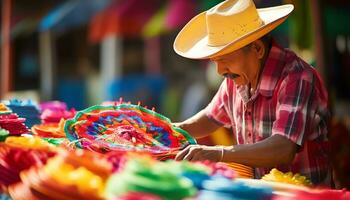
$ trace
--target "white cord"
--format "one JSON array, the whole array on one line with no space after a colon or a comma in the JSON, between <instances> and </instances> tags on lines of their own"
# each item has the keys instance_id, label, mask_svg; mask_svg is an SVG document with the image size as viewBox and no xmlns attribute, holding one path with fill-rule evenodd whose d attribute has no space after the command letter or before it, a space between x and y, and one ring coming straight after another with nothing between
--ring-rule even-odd
<instances>
[{"instance_id":1,"label":"white cord","mask_svg":"<svg viewBox=\"0 0 350 200\"><path fill-rule=\"evenodd\" d=\"M220 162L221 162L224 156L224 148L225 147L221 146L221 157L219 161Z\"/></svg>"}]
</instances>

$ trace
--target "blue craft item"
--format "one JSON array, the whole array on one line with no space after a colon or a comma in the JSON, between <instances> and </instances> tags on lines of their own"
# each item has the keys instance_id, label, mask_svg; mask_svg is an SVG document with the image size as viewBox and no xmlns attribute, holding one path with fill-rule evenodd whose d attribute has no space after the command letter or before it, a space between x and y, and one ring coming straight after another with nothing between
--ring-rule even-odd
<instances>
[{"instance_id":1,"label":"blue craft item","mask_svg":"<svg viewBox=\"0 0 350 200\"><path fill-rule=\"evenodd\" d=\"M11 200L11 198L6 194L0 194L0 200Z\"/></svg>"},{"instance_id":2,"label":"blue craft item","mask_svg":"<svg viewBox=\"0 0 350 200\"><path fill-rule=\"evenodd\" d=\"M250 186L243 182L239 181L233 181L222 176L214 176L209 180L203 181L203 190L200 191L198 198L198 200L210 200L216 198L216 199L233 200L267 200L272 198L272 188L267 186Z\"/></svg>"},{"instance_id":3,"label":"blue craft item","mask_svg":"<svg viewBox=\"0 0 350 200\"><path fill-rule=\"evenodd\" d=\"M31 100L27 100L11 99L12 100L4 101L4 102L7 107L8 107L15 113L21 117L26 119L25 124L28 128L31 128L33 125L41 123L40 114L37 104L35 103Z\"/></svg>"},{"instance_id":4,"label":"blue craft item","mask_svg":"<svg viewBox=\"0 0 350 200\"><path fill-rule=\"evenodd\" d=\"M203 182L206 180L210 179L210 177L209 175L205 173L191 172L185 172L181 174L181 176L185 177L191 180L194 186L198 189L203 189Z\"/></svg>"}]
</instances>

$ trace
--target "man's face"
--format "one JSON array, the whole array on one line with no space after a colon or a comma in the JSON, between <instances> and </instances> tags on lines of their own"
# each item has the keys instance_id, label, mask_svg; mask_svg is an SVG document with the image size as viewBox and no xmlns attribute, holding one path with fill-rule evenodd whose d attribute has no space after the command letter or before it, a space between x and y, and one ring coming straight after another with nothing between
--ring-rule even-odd
<instances>
[{"instance_id":1,"label":"man's face","mask_svg":"<svg viewBox=\"0 0 350 200\"><path fill-rule=\"evenodd\" d=\"M216 57L212 58L212 61L216 62L217 66L217 73L227 78L231 78L234 81L236 85L246 85L250 83L256 79L258 75L260 67L259 56L253 51L251 46L248 46L237 50L231 53Z\"/></svg>"}]
</instances>

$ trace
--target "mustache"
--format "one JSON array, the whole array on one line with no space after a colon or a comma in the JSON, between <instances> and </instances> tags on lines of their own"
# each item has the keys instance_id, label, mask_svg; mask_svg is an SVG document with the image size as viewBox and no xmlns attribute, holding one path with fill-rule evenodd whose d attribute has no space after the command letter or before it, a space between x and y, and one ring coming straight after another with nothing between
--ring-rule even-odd
<instances>
[{"instance_id":1,"label":"mustache","mask_svg":"<svg viewBox=\"0 0 350 200\"><path fill-rule=\"evenodd\" d=\"M227 73L223 75L225 78L234 79L240 77L240 75L233 73Z\"/></svg>"}]
</instances>

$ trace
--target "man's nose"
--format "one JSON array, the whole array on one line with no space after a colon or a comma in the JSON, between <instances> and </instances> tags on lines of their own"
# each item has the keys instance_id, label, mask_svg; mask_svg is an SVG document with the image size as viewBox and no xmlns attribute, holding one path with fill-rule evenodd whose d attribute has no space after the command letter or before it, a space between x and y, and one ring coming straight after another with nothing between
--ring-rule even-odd
<instances>
[{"instance_id":1,"label":"man's nose","mask_svg":"<svg viewBox=\"0 0 350 200\"><path fill-rule=\"evenodd\" d=\"M227 73L227 67L221 62L216 62L216 65L217 73L222 76L223 75L226 73Z\"/></svg>"}]
</instances>

